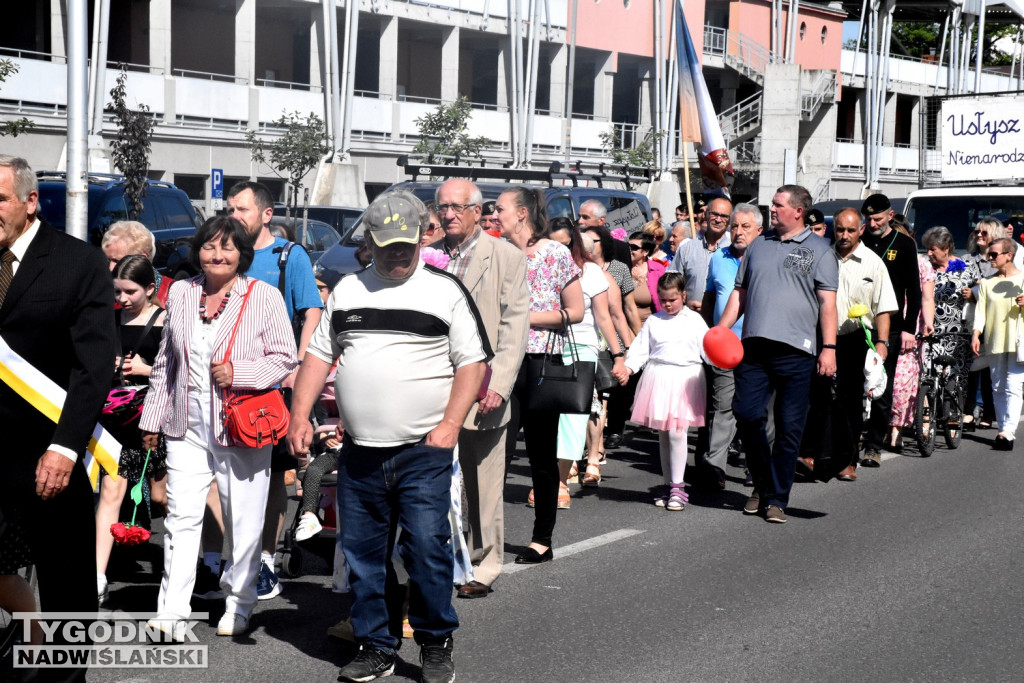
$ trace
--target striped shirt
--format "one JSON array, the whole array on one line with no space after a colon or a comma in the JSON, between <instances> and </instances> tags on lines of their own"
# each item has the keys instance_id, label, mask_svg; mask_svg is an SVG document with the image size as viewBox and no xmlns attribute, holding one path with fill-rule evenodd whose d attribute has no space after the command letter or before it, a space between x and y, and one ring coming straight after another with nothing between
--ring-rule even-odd
<instances>
[{"instance_id":1,"label":"striped shirt","mask_svg":"<svg viewBox=\"0 0 1024 683\"><path fill-rule=\"evenodd\" d=\"M455 370L465 365L491 359L492 352L476 306L460 281L451 274L421 262L407 280L392 280L381 277L373 267L343 277L333 291L307 351L329 364L338 359L335 384L339 413L347 433L357 445L371 447L389 447L418 442L441 422L451 394Z\"/></svg>"}]
</instances>

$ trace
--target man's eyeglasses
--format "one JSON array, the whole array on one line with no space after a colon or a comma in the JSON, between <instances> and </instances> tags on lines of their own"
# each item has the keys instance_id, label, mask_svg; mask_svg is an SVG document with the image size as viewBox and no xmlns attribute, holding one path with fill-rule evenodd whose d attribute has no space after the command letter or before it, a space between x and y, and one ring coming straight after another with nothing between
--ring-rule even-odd
<instances>
[{"instance_id":1,"label":"man's eyeglasses","mask_svg":"<svg viewBox=\"0 0 1024 683\"><path fill-rule=\"evenodd\" d=\"M442 215L446 213L450 210L456 213L461 213L470 208L478 205L474 203L470 204L440 204L435 207L439 215Z\"/></svg>"},{"instance_id":2,"label":"man's eyeglasses","mask_svg":"<svg viewBox=\"0 0 1024 683\"><path fill-rule=\"evenodd\" d=\"M725 221L729 220L731 216L728 214L723 214L715 212L707 211L706 214L709 219L713 219L717 218L717 219Z\"/></svg>"},{"instance_id":3,"label":"man's eyeglasses","mask_svg":"<svg viewBox=\"0 0 1024 683\"><path fill-rule=\"evenodd\" d=\"M640 251L642 248L642 246L637 244L630 244L629 246L631 251Z\"/></svg>"},{"instance_id":4,"label":"man's eyeglasses","mask_svg":"<svg viewBox=\"0 0 1024 683\"><path fill-rule=\"evenodd\" d=\"M986 255L987 260L995 260L999 256L1005 254L1006 252L989 251Z\"/></svg>"}]
</instances>

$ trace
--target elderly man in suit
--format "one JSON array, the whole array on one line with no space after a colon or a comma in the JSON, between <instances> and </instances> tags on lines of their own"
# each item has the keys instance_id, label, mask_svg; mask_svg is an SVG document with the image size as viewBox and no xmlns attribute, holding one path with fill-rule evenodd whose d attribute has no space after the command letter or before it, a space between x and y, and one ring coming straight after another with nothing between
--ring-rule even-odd
<instances>
[{"instance_id":1,"label":"elderly man in suit","mask_svg":"<svg viewBox=\"0 0 1024 683\"><path fill-rule=\"evenodd\" d=\"M471 409L459 438L459 457L467 494L471 558L474 565L474 580L458 588L458 598L486 597L501 570L503 557L503 490L505 475L505 443L511 393L525 350L529 326L529 291L526 281L526 262L523 253L509 244L485 233L479 225L483 201L479 189L468 179L452 179L441 185L436 192L436 207L446 237L435 246L442 249L451 257L446 270L461 280L477 305L494 354L491 364L492 373L486 396Z\"/></svg>"},{"instance_id":2,"label":"elderly man in suit","mask_svg":"<svg viewBox=\"0 0 1024 683\"><path fill-rule=\"evenodd\" d=\"M16 510L25 527L25 536L37 573L42 611L96 612L98 604L95 576L95 526L91 485L81 461L111 384L115 352L113 289L106 259L98 249L55 230L38 217L38 187L35 175L25 160L0 154L0 335L9 348L68 392L57 424L0 380L0 430L6 442L0 461L0 507L8 518ZM84 670L54 669L40 673L43 679L84 680ZM0 563L14 549L0 546Z\"/></svg>"}]
</instances>

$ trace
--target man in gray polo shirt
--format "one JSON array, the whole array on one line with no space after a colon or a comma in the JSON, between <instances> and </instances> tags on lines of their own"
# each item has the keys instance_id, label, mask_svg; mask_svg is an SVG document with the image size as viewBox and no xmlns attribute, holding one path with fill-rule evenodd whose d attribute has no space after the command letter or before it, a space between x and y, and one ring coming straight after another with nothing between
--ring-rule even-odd
<instances>
[{"instance_id":1,"label":"man in gray polo shirt","mask_svg":"<svg viewBox=\"0 0 1024 683\"><path fill-rule=\"evenodd\" d=\"M713 253L719 249L730 245L731 239L727 231L733 205L728 199L716 198L709 205L704 215L705 219L701 226L703 234L696 239L689 240L677 249L669 270L675 270L684 276L686 287L686 304L694 310L700 311L706 284L708 268Z\"/></svg>"},{"instance_id":2,"label":"man in gray polo shirt","mask_svg":"<svg viewBox=\"0 0 1024 683\"><path fill-rule=\"evenodd\" d=\"M734 372L736 388L733 409L755 489L743 510L747 515L763 512L768 522L784 523L809 402L810 383L817 356L817 373L831 377L836 371L835 347L837 324L836 293L838 286L838 264L831 246L804 226L804 216L813 207L808 191L800 185L783 185L774 195L770 211L772 232L754 240L748 248L736 278L736 287L717 326L730 327L745 313L743 328L744 358ZM774 407L776 435L773 448L766 435L767 406L773 390L777 394ZM819 353L818 328L819 322L822 336Z\"/></svg>"}]
</instances>

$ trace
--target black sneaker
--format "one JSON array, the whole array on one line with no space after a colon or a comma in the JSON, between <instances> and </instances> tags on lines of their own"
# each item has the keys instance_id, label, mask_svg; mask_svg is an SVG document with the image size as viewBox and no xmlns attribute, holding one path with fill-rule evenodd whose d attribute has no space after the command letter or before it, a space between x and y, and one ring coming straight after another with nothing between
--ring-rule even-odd
<instances>
[{"instance_id":1,"label":"black sneaker","mask_svg":"<svg viewBox=\"0 0 1024 683\"><path fill-rule=\"evenodd\" d=\"M340 670L336 680L356 683L370 681L392 675L395 668L395 655L380 649L361 645L354 659Z\"/></svg>"},{"instance_id":2,"label":"black sneaker","mask_svg":"<svg viewBox=\"0 0 1024 683\"><path fill-rule=\"evenodd\" d=\"M197 570L196 579L192 595L196 598L208 600L219 600L225 597L220 585L220 577L211 570L208 565L200 561Z\"/></svg>"},{"instance_id":3,"label":"black sneaker","mask_svg":"<svg viewBox=\"0 0 1024 683\"><path fill-rule=\"evenodd\" d=\"M421 678L422 683L452 683L455 678L455 667L452 659L453 639L449 637L442 641L431 643L425 643L421 646L420 659L422 669Z\"/></svg>"}]
</instances>

